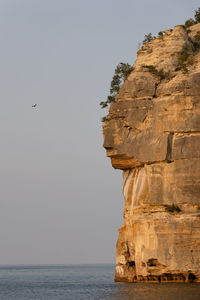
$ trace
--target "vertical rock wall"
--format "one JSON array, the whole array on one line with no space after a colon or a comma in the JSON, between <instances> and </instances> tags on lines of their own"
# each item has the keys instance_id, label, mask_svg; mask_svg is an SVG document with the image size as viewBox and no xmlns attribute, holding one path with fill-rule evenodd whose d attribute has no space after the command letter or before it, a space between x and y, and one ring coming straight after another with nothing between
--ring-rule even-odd
<instances>
[{"instance_id":1,"label":"vertical rock wall","mask_svg":"<svg viewBox=\"0 0 200 300\"><path fill-rule=\"evenodd\" d=\"M124 224L119 230L119 235L116 252L116 266L115 281L142 282L167 282L174 281L179 282L200 281L200 51L195 43L194 36L200 29L200 23L191 27L189 34L183 26L177 26L172 30L167 30L164 35L143 46L138 52L138 57L134 66L134 70L125 81L119 92L116 102L112 103L107 118L103 125L104 146L114 168L123 170L123 193L125 201L124 214ZM187 58L181 66L180 59L185 52Z\"/></svg>"}]
</instances>

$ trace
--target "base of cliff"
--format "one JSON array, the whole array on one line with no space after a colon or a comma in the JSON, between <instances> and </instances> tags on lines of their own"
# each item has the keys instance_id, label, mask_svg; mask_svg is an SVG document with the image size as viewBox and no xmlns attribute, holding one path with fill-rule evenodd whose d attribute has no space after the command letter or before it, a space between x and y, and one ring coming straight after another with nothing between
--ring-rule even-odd
<instances>
[{"instance_id":1,"label":"base of cliff","mask_svg":"<svg viewBox=\"0 0 200 300\"><path fill-rule=\"evenodd\" d=\"M193 272L181 272L165 273L158 275L149 275L145 276L139 275L135 275L135 274L134 270L131 274L130 270L126 271L123 275L119 274L119 269L124 268L123 267L127 268L124 266L117 266L116 269L115 278L115 282L125 282L136 283L140 282L147 283L170 283L174 282L179 283L183 283L200 282L200 277L196 274Z\"/></svg>"}]
</instances>

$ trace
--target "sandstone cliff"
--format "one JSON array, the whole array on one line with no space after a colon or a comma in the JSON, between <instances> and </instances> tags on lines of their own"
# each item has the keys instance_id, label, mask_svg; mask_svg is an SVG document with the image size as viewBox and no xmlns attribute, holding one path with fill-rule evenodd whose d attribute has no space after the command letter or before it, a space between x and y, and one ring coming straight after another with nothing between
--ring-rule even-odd
<instances>
[{"instance_id":1,"label":"sandstone cliff","mask_svg":"<svg viewBox=\"0 0 200 300\"><path fill-rule=\"evenodd\" d=\"M195 42L195 35L200 29L200 23L191 27L189 32L182 26L177 26L172 30L165 31L163 37L158 37L151 42L142 46L138 53L138 57L134 65L134 69L125 81L118 94L117 100L111 104L109 112L103 125L104 146L114 168L123 170L123 193L125 201L124 214L124 224L119 230L119 235L116 252L116 267L115 280L132 282L143 281L156 281L160 282L179 281L200 281L200 51Z\"/></svg>"}]
</instances>

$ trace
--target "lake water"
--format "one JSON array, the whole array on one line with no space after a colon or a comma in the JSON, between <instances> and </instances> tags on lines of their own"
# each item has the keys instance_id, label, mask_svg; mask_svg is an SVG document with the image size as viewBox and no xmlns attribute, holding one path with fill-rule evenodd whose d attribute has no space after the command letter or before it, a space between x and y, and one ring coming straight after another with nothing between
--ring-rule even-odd
<instances>
[{"instance_id":1,"label":"lake water","mask_svg":"<svg viewBox=\"0 0 200 300\"><path fill-rule=\"evenodd\" d=\"M174 283L160 284L130 283L114 283L114 265L83 265L79 266L71 265L63 266L0 266L0 300L41 300L45 299L52 300L62 300L66 299L73 300L79 300L89 299L94 300L98 299L121 300L157 300L161 299L176 300L191 299L193 300L200 299L200 284L196 283L183 284L185 283L178 284Z\"/></svg>"}]
</instances>

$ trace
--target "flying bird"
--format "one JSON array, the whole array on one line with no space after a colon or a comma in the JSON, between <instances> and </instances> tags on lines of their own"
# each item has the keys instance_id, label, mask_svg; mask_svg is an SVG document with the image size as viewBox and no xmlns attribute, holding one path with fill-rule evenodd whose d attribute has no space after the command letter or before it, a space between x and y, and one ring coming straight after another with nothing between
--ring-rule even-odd
<instances>
[{"instance_id":1,"label":"flying bird","mask_svg":"<svg viewBox=\"0 0 200 300\"><path fill-rule=\"evenodd\" d=\"M34 108L36 108L37 104L35 104L31 106Z\"/></svg>"}]
</instances>

